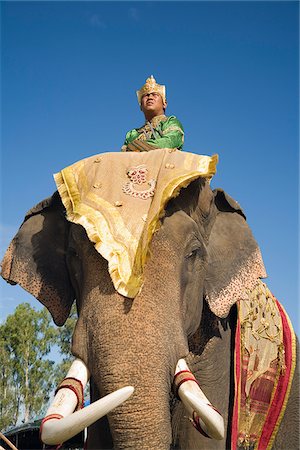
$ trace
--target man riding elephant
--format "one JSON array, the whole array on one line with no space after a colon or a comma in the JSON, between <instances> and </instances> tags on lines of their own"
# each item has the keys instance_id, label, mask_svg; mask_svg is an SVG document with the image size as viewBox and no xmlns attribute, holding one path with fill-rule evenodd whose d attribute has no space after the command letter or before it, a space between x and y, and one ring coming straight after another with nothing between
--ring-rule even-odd
<instances>
[{"instance_id":1,"label":"man riding elephant","mask_svg":"<svg viewBox=\"0 0 300 450\"><path fill-rule=\"evenodd\" d=\"M76 359L62 382L41 426L41 440L49 445L61 444L88 425L87 449L150 450L219 450L232 449L282 450L299 448L299 435L295 432L299 423L299 379L296 364L296 338L288 317L279 303L262 281L266 274L259 247L252 234L240 205L221 189L211 190L210 180L216 171L218 155L206 156L182 151L184 133L180 122L173 116L165 117L166 100L165 89L150 76L137 94L146 122L144 127L127 132L123 153L114 152L97 154L77 162L55 174L57 192L30 210L4 256L1 275L8 283L20 285L48 308L56 324L61 327L68 317L73 301L77 304L78 317L72 340L72 352ZM91 405L82 409L83 388L91 377Z\"/></svg>"},{"instance_id":2,"label":"man riding elephant","mask_svg":"<svg viewBox=\"0 0 300 450\"><path fill-rule=\"evenodd\" d=\"M184 139L184 133L182 125L178 119L173 115L168 117L164 114L167 106L165 86L157 84L155 78L151 75L141 89L136 92L140 108L143 112L145 117L145 123L142 127L133 129L126 134L124 145L122 147L121 151L133 151L138 152L147 151L159 148L172 148L182 150Z\"/></svg>"}]
</instances>

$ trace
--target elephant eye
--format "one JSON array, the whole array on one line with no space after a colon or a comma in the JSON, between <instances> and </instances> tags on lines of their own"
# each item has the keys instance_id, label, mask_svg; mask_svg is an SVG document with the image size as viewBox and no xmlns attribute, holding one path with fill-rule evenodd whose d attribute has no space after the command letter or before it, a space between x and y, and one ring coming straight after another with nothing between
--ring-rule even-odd
<instances>
[{"instance_id":1,"label":"elephant eye","mask_svg":"<svg viewBox=\"0 0 300 450\"><path fill-rule=\"evenodd\" d=\"M190 251L191 252L184 257L187 259L191 259L196 257L200 251L200 248L198 247Z\"/></svg>"}]
</instances>

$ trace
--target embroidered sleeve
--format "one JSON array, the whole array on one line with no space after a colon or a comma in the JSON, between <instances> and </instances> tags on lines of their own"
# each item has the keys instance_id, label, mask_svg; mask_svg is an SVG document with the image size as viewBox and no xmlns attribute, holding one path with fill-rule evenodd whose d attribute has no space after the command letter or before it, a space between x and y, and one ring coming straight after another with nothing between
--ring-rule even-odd
<instances>
[{"instance_id":1,"label":"embroidered sleeve","mask_svg":"<svg viewBox=\"0 0 300 450\"><path fill-rule=\"evenodd\" d=\"M180 150L182 149L184 141L184 131L182 126L178 119L174 116L170 116L167 121L163 123L161 132L162 136L160 138L152 139L148 139L147 142L151 145L161 148L177 148Z\"/></svg>"},{"instance_id":2,"label":"embroidered sleeve","mask_svg":"<svg viewBox=\"0 0 300 450\"><path fill-rule=\"evenodd\" d=\"M126 134L124 143L122 147L126 146L131 142L137 138L139 134L137 130L135 129L132 130L127 132Z\"/></svg>"}]
</instances>

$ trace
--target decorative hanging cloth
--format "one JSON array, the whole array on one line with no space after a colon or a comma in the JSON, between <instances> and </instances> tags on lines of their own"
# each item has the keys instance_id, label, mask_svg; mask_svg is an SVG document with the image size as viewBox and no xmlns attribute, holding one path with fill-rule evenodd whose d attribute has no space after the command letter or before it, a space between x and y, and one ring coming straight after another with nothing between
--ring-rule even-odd
<instances>
[{"instance_id":1,"label":"decorative hanging cloth","mask_svg":"<svg viewBox=\"0 0 300 450\"><path fill-rule=\"evenodd\" d=\"M295 335L290 321L284 309L261 280L258 280L256 287L243 299L238 302L238 320L235 345L235 395L232 428L232 435L231 450L241 449L254 450L270 450L273 444L288 401L296 363L296 348Z\"/></svg>"},{"instance_id":2,"label":"decorative hanging cloth","mask_svg":"<svg viewBox=\"0 0 300 450\"><path fill-rule=\"evenodd\" d=\"M143 282L143 268L145 264L151 239L154 233L158 228L167 202L178 194L180 189L187 186L194 180L200 177L210 178L216 173L217 155L211 157L184 152L173 149L158 149L148 152L104 153L84 159L62 170L54 176L62 201L66 209L68 220L84 227L90 240L94 243L96 249L108 262L108 269L115 288L122 295L133 298L138 294Z\"/></svg>"}]
</instances>

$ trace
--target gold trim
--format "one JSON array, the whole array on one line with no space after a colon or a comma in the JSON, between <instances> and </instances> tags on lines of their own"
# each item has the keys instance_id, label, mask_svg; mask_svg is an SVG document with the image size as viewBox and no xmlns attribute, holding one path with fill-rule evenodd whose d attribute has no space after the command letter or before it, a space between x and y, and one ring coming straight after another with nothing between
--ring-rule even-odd
<instances>
[{"instance_id":1,"label":"gold trim","mask_svg":"<svg viewBox=\"0 0 300 450\"><path fill-rule=\"evenodd\" d=\"M242 356L243 358L242 351L242 343L241 336L242 334L240 316L240 301L236 301L237 309L237 326L239 326L240 338L238 344L240 348L239 355L240 359L239 364L239 383L237 383L237 375L236 371L237 363L237 353L235 349L234 354L234 384L236 387L237 397L234 402L238 402L233 406L237 405L237 411L236 426L237 428L236 433L236 437L237 441L239 436L239 424L241 416L241 388ZM238 443L239 442L232 442L231 438L231 450L236 450ZM233 411L234 413L234 408Z\"/></svg>"},{"instance_id":2,"label":"gold trim","mask_svg":"<svg viewBox=\"0 0 300 450\"><path fill-rule=\"evenodd\" d=\"M266 450L271 450L273 446L280 425L285 412L290 395L291 388L294 376L295 369L296 365L296 338L294 330L292 324L288 315L281 303L280 305L286 318L291 332L292 348L291 347L292 355L292 361L289 381L288 384L285 396L281 410L271 436Z\"/></svg>"},{"instance_id":3,"label":"gold trim","mask_svg":"<svg viewBox=\"0 0 300 450\"><path fill-rule=\"evenodd\" d=\"M80 193L77 188L73 173L71 168L66 168L54 176L63 203L67 212L67 217L69 221L82 225L85 229L89 238L95 245L96 250L108 261L109 272L115 287L117 291L126 296L126 291L125 287L128 286L128 297L132 290L135 292L137 288L131 277L127 279L126 274L131 272L130 258L124 246L113 237L113 231L109 228L108 224L113 222L116 224L115 228L120 229L127 242L131 242L133 246L137 246L137 241L129 232L126 228L124 222L114 206L92 193L88 193L86 197L103 207L105 214L103 214L87 205L81 203ZM105 215L113 217L113 221L108 220ZM70 195L73 196L74 202L70 201ZM141 277L137 276L138 281Z\"/></svg>"},{"instance_id":4,"label":"gold trim","mask_svg":"<svg viewBox=\"0 0 300 450\"><path fill-rule=\"evenodd\" d=\"M166 115L159 115L154 117L153 117L150 122L153 127L156 128L160 122L164 122L168 119ZM146 121L145 125L147 125L148 122Z\"/></svg>"},{"instance_id":5,"label":"gold trim","mask_svg":"<svg viewBox=\"0 0 300 450\"><path fill-rule=\"evenodd\" d=\"M186 154L188 161L184 161L184 166L180 169L188 170L187 174L175 176L163 189L158 205L157 212L148 225L146 229L138 239L131 235L120 214L120 209L90 191L89 181L83 170L85 159L76 164L76 174L74 166L69 166L54 176L60 196L67 212L67 219L84 227L90 240L94 243L96 249L108 262L109 272L116 290L124 296L134 298L141 288L143 281L143 269L148 256L150 242L153 234L160 226L160 219L163 215L165 206L168 200L178 195L181 188L185 187L196 178L203 177L211 178L216 171L216 165L218 161L218 155L213 155L212 157ZM78 176L78 166L82 185L82 193L95 207L84 204L77 186ZM123 241L125 235L126 247L118 237L118 229L122 234ZM164 149L163 162L165 155L169 155L168 149ZM97 205L101 206L101 212L97 209ZM126 154L119 153L122 159ZM147 239L142 240L145 232ZM192 166L194 170L190 171Z\"/></svg>"},{"instance_id":6,"label":"gold trim","mask_svg":"<svg viewBox=\"0 0 300 450\"><path fill-rule=\"evenodd\" d=\"M169 133L171 131L178 131L183 134L184 134L184 131L178 126L171 126L169 127L161 133L164 134L162 135Z\"/></svg>"}]
</instances>

